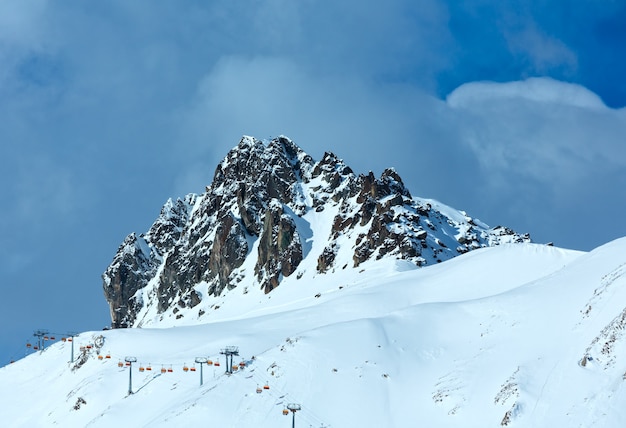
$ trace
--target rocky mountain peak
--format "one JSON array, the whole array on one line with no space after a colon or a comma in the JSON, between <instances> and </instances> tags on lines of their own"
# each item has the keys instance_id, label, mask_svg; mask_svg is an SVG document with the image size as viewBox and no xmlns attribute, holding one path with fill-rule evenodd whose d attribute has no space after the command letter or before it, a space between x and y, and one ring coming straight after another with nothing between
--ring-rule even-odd
<instances>
[{"instance_id":1,"label":"rocky mountain peak","mask_svg":"<svg viewBox=\"0 0 626 428\"><path fill-rule=\"evenodd\" d=\"M110 306L113 326L122 327L145 325L165 316L180 318L192 312L200 322L211 300L239 286L260 288L268 294L287 277L324 273L337 268L354 268L366 262L388 257L407 260L417 266L437 263L473 249L505 242L529 241L529 237L504 228L491 229L457 211L437 208L437 202L413 198L397 172L391 168L384 170L378 179L372 173L357 175L334 154L327 151L318 163L284 135L265 142L245 135L217 166L213 181L202 195L190 195L176 201L168 200L149 231L139 236L133 233L126 238L103 276L105 295Z\"/></svg>"}]
</instances>

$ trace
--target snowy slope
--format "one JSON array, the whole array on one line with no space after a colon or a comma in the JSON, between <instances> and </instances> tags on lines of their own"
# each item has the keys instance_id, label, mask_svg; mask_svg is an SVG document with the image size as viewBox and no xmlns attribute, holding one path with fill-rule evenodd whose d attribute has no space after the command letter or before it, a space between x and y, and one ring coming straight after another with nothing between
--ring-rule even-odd
<instances>
[{"instance_id":1,"label":"snowy slope","mask_svg":"<svg viewBox=\"0 0 626 428\"><path fill-rule=\"evenodd\" d=\"M624 386L626 345L623 335L626 318L626 239L618 240L585 254L536 244L516 244L477 250L441 264L416 270L392 260L368 264L358 273L350 270L285 284L267 296L258 291L230 293L208 324L155 329L131 329L81 333L74 345L95 345L97 335L105 338L99 355L113 357L97 359L96 346L87 351L87 361L78 369L69 363L70 344L60 342L0 370L0 388L4 426L188 426L201 423L226 427L267 427L290 426L292 416L281 413L288 403L299 403L303 409L296 413L296 426L365 427L425 426L496 427L506 424L516 427L621 427L626 419ZM224 357L218 353L227 345L238 346L246 367L229 376L224 374ZM199 385L199 364L194 372L182 370L200 356L221 361L221 367L203 365L204 385ZM129 370L117 365L126 355L138 358L132 369L134 394L127 395ZM266 384L271 388L257 394L256 388ZM150 366L150 372L137 369Z\"/></svg>"}]
</instances>

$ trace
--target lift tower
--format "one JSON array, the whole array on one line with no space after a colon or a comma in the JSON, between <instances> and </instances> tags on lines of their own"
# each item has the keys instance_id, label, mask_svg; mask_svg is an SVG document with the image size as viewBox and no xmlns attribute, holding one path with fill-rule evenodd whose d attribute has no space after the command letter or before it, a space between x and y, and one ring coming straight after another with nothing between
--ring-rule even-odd
<instances>
[{"instance_id":1,"label":"lift tower","mask_svg":"<svg viewBox=\"0 0 626 428\"><path fill-rule=\"evenodd\" d=\"M220 354L222 354L226 356L226 373L228 374L232 374L233 372L233 356L238 356L239 354L239 350L237 346L228 346L226 347L220 351ZM229 360L229 356L230 358L230 363Z\"/></svg>"},{"instance_id":2,"label":"lift tower","mask_svg":"<svg viewBox=\"0 0 626 428\"><path fill-rule=\"evenodd\" d=\"M299 404L294 403L290 403L285 407L292 412L292 428L295 428L295 413L300 410L301 410L301 405Z\"/></svg>"}]
</instances>

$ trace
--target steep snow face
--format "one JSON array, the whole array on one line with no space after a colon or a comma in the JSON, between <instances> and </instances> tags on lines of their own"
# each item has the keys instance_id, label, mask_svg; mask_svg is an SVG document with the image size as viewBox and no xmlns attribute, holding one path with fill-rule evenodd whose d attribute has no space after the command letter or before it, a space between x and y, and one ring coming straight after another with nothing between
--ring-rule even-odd
<instances>
[{"instance_id":1,"label":"steep snow face","mask_svg":"<svg viewBox=\"0 0 626 428\"><path fill-rule=\"evenodd\" d=\"M189 426L197 424L236 427L263 427L290 426L292 415L282 413L291 402L302 407L295 415L296 426L338 426L389 427L419 426L502 427L622 427L624 419L626 344L623 328L626 305L626 239L620 239L586 254L537 244L501 245L470 252L443 263L416 269L411 262L389 258L364 263L359 269L339 269L297 279L292 275L270 293L238 287L221 296L220 308L213 308L206 324L155 329L127 329L81 333L75 340L76 352L83 345L83 357L70 364L70 343L58 343L0 370L0 395L3 405L3 421L6 426ZM238 346L239 355L233 361L239 368L225 375L225 357L219 352L229 346ZM202 364L203 386L196 357L209 358L213 365ZM127 356L137 357L131 368L117 366ZM167 318L160 327L181 321ZM128 396L130 374L133 394ZM310 221L313 232L319 226Z\"/></svg>"},{"instance_id":2,"label":"steep snow face","mask_svg":"<svg viewBox=\"0 0 626 428\"><path fill-rule=\"evenodd\" d=\"M412 197L396 170L386 169L378 179L373 174L357 175L332 153L326 153L318 163L285 136L265 142L244 136L216 168L213 181L202 195L188 195L184 200L168 201L150 230L141 236L131 234L121 246L111 265L103 275L105 295L110 306L114 327L155 325L172 318L181 325L209 321L208 316L228 292L236 288L244 290L260 289L268 294L290 278L300 279L338 270L364 269L370 262L383 259L403 260L415 267L436 264L472 250L503 243L531 241L527 235L520 235L504 227L491 228L461 212L434 201Z\"/></svg>"}]
</instances>

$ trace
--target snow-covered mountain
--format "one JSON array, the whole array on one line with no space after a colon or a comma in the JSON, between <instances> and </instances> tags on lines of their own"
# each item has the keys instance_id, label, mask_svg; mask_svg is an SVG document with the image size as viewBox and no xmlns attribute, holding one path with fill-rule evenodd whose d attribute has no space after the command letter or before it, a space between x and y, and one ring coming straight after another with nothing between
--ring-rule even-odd
<instances>
[{"instance_id":1,"label":"snow-covered mountain","mask_svg":"<svg viewBox=\"0 0 626 428\"><path fill-rule=\"evenodd\" d=\"M411 263L390 258L364 263L360 270L340 269L315 277L286 277L280 287L267 294L258 288L236 288L224 295L221 308L215 309L204 324L166 328L135 328L83 333L74 338L75 362L70 364L71 343L60 341L0 370L0 391L3 426L61 426L65 427L160 426L290 427L293 415L298 427L390 427L421 426L444 427L622 427L626 418L626 340L624 327L626 316L626 239L617 240L586 254L528 242L478 249L442 263L418 269ZM223 351L229 346L239 347L233 363L245 365L226 375ZM199 385L201 365L193 363L199 357L211 360L213 365L202 364L203 385ZM282 415L289 404L299 404L299 412ZM131 367L117 367L127 357L137 358ZM161 327L178 322L167 317ZM130 375L132 394L128 394Z\"/></svg>"},{"instance_id":2,"label":"snow-covered mountain","mask_svg":"<svg viewBox=\"0 0 626 428\"><path fill-rule=\"evenodd\" d=\"M246 137L218 166L214 181L203 194L167 203L148 233L128 236L104 275L106 296L111 306L114 325L139 327L84 332L70 339L57 337L52 344L0 369L0 400L3 427L108 427L112 426L159 427L204 425L241 428L312 427L580 427L623 428L626 412L626 237L586 253L531 243L528 237L501 227L491 229L479 221L435 201L412 197L396 172L387 169L378 180L371 175L356 175L331 153L316 163L285 137L265 143Z\"/></svg>"},{"instance_id":3,"label":"snow-covered mountain","mask_svg":"<svg viewBox=\"0 0 626 428\"><path fill-rule=\"evenodd\" d=\"M288 277L311 279L339 269L357 270L366 262L389 257L405 260L416 266L429 266L478 248L512 242L530 242L528 235L520 235L504 227L490 228L479 221L435 201L412 197L396 171L387 168L377 180L373 174L357 175L332 153L326 153L320 161L315 161L288 138L281 137L265 142L244 136L217 167L212 183L201 196L193 194L176 201L169 200L148 232L140 235L133 233L126 238L103 276L105 295L110 306L113 327L156 325L169 317L180 321L180 325L208 321L224 295L236 287L246 291L258 287L268 294Z\"/></svg>"}]
</instances>

